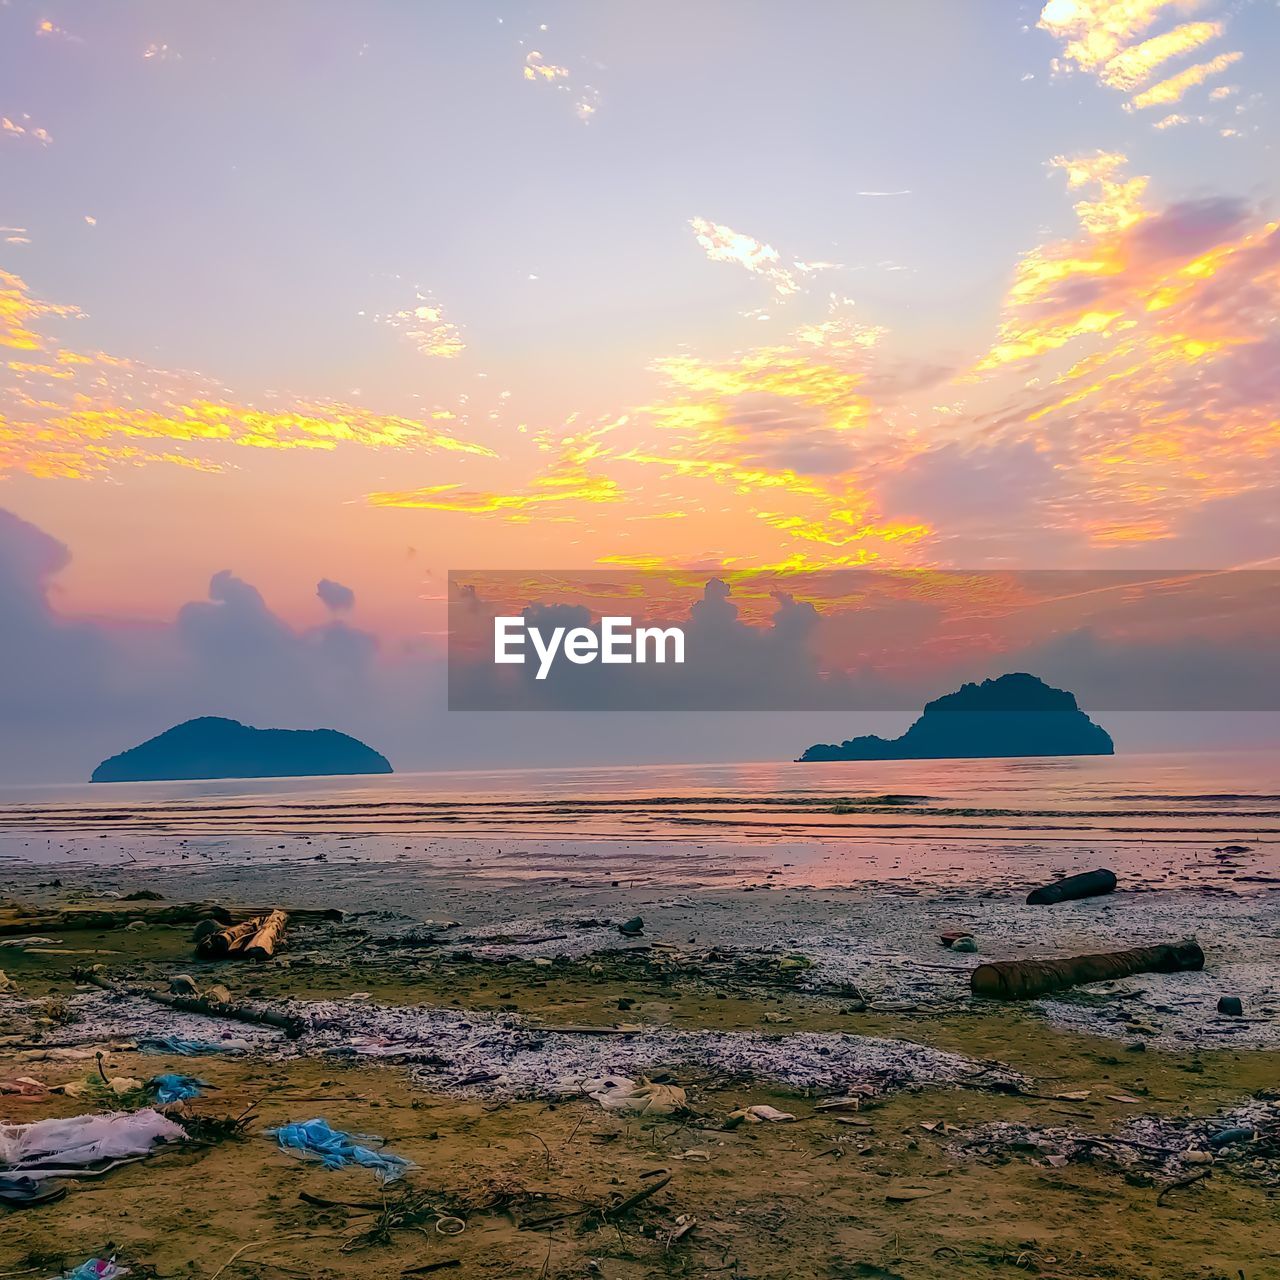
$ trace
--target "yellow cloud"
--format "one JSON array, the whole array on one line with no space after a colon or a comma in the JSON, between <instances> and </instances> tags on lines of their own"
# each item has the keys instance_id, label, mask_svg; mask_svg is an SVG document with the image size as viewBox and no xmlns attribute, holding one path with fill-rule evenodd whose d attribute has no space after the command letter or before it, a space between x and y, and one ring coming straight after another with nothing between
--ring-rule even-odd
<instances>
[{"instance_id":1,"label":"yellow cloud","mask_svg":"<svg viewBox=\"0 0 1280 1280\"><path fill-rule=\"evenodd\" d=\"M559 79L567 79L570 73L567 68L559 65L545 62L542 53L538 51L530 51L526 57L522 75L528 81L535 82L539 80L552 81Z\"/></svg>"},{"instance_id":2,"label":"yellow cloud","mask_svg":"<svg viewBox=\"0 0 1280 1280\"><path fill-rule=\"evenodd\" d=\"M0 268L0 344L21 350L33 351L45 349L45 341L31 326L43 317L79 315L78 308L45 302L32 296L28 287L20 277Z\"/></svg>"},{"instance_id":3,"label":"yellow cloud","mask_svg":"<svg viewBox=\"0 0 1280 1280\"><path fill-rule=\"evenodd\" d=\"M1041 13L1038 25L1065 42L1065 57L1082 70L1096 72L1101 70L1153 24L1162 12L1174 5L1175 0L1048 0Z\"/></svg>"},{"instance_id":4,"label":"yellow cloud","mask_svg":"<svg viewBox=\"0 0 1280 1280\"><path fill-rule=\"evenodd\" d=\"M220 447L333 450L341 446L442 451L493 457L492 451L441 431L434 423L343 403L293 400L281 405L246 405L196 375L155 370L120 356L62 348L40 322L79 314L75 308L34 299L24 280L0 270L0 343L18 351L42 353L41 359L13 359L0 366L11 378L3 390L10 409L0 426L0 470L21 470L40 476L78 477L102 473L115 466L161 463L216 470L224 460Z\"/></svg>"},{"instance_id":5,"label":"yellow cloud","mask_svg":"<svg viewBox=\"0 0 1280 1280\"><path fill-rule=\"evenodd\" d=\"M1102 69L1100 78L1111 87L1130 92L1147 83L1152 77L1156 69L1166 62L1201 47L1222 34L1223 27L1220 22L1202 22L1185 23L1169 31L1123 50L1107 62Z\"/></svg>"},{"instance_id":6,"label":"yellow cloud","mask_svg":"<svg viewBox=\"0 0 1280 1280\"><path fill-rule=\"evenodd\" d=\"M467 349L458 325L445 318L442 307L428 296L418 292L415 306L375 317L375 321L397 330L425 357L455 359Z\"/></svg>"},{"instance_id":7,"label":"yellow cloud","mask_svg":"<svg viewBox=\"0 0 1280 1280\"><path fill-rule=\"evenodd\" d=\"M1167 106L1177 103L1190 89L1199 85L1212 76L1219 74L1242 58L1240 51L1221 54L1207 62L1195 65L1155 85L1134 97L1128 105L1133 109L1143 109L1153 106Z\"/></svg>"}]
</instances>

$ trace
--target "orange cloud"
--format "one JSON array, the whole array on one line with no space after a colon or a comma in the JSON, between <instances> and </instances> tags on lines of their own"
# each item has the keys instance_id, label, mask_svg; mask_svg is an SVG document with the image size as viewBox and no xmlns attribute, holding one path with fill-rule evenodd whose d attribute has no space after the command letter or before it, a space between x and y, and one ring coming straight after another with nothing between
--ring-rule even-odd
<instances>
[{"instance_id":1,"label":"orange cloud","mask_svg":"<svg viewBox=\"0 0 1280 1280\"><path fill-rule=\"evenodd\" d=\"M29 116L23 115L20 119L28 123L21 124L6 116L0 116L0 136L16 139L25 138L44 146L49 145L52 141L52 137L44 128L31 125Z\"/></svg>"},{"instance_id":2,"label":"orange cloud","mask_svg":"<svg viewBox=\"0 0 1280 1280\"><path fill-rule=\"evenodd\" d=\"M1280 223L1264 221L1240 201L1212 197L1154 210L1142 202L1143 187L1123 178L1116 156L1061 163L1072 186L1093 185L1098 199L1081 203L1082 238L1048 245L1025 256L1010 289L997 341L976 367L985 374L1010 365L1049 364L1049 380L1038 379L989 422L987 430L1002 439L1036 441L1053 454L1061 516L1101 546L1166 537L1189 506L1280 482L1280 339L1273 322L1280 309ZM1076 357L1063 367L1057 362L1070 351Z\"/></svg>"}]
</instances>

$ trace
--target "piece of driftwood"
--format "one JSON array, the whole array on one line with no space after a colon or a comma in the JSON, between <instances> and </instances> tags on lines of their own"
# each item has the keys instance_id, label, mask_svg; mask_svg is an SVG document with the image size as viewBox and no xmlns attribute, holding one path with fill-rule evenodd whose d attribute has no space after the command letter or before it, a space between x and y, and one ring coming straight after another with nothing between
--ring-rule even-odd
<instances>
[{"instance_id":1,"label":"piece of driftwood","mask_svg":"<svg viewBox=\"0 0 1280 1280\"><path fill-rule=\"evenodd\" d=\"M223 958L239 949L236 944L242 946L259 931L265 920L265 916L259 916L212 933L208 933L197 942L197 951L200 956L210 958Z\"/></svg>"},{"instance_id":2,"label":"piece of driftwood","mask_svg":"<svg viewBox=\"0 0 1280 1280\"><path fill-rule=\"evenodd\" d=\"M246 943L243 948L243 958L261 962L272 957L278 941L282 938L288 917L284 910L275 909L265 918L261 926Z\"/></svg>"},{"instance_id":3,"label":"piece of driftwood","mask_svg":"<svg viewBox=\"0 0 1280 1280\"><path fill-rule=\"evenodd\" d=\"M281 1029L289 1039L295 1039L303 1034L306 1025L301 1018L233 1001L212 999L206 996L179 996L142 987L127 986L112 982L100 974L91 971L80 975L86 981L114 995L142 997L175 1010Z\"/></svg>"},{"instance_id":4,"label":"piece of driftwood","mask_svg":"<svg viewBox=\"0 0 1280 1280\"><path fill-rule=\"evenodd\" d=\"M146 902L115 908L92 907L88 908L73 907L50 909L14 909L0 910L0 937L35 932L74 930L109 930L126 926L136 920L152 924L186 924L208 919L227 924L232 917L224 908L212 903L193 903L152 906Z\"/></svg>"},{"instance_id":5,"label":"piece of driftwood","mask_svg":"<svg viewBox=\"0 0 1280 1280\"><path fill-rule=\"evenodd\" d=\"M1115 891L1118 879L1113 872L1107 869L1098 869L1093 871L1075 874L1036 889L1029 894L1026 900L1029 905L1044 905L1102 895Z\"/></svg>"},{"instance_id":6,"label":"piece of driftwood","mask_svg":"<svg viewBox=\"0 0 1280 1280\"><path fill-rule=\"evenodd\" d=\"M1135 948L1117 952L1051 959L993 962L980 965L971 973L971 990L975 995L1002 1000L1026 999L1068 989L1077 985L1122 978L1144 972L1168 973L1203 969L1205 959L1203 952L1195 941Z\"/></svg>"}]
</instances>

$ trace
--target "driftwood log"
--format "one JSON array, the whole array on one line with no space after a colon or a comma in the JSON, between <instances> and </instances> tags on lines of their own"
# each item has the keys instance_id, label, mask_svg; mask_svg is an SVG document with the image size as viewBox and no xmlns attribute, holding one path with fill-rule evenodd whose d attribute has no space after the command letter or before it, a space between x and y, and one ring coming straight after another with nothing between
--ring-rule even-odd
<instances>
[{"instance_id":1,"label":"driftwood log","mask_svg":"<svg viewBox=\"0 0 1280 1280\"><path fill-rule=\"evenodd\" d=\"M197 941L197 952L200 956L208 958L223 958L241 949L258 931L263 925L265 917L259 916L212 933L207 933Z\"/></svg>"},{"instance_id":2,"label":"driftwood log","mask_svg":"<svg viewBox=\"0 0 1280 1280\"><path fill-rule=\"evenodd\" d=\"M47 909L29 909L20 908L0 909L0 936L59 930L109 930L126 926L136 920L152 924L188 924L207 919L223 924L229 923L231 916L224 908L212 903L195 903L154 906L143 902L111 908L97 907L88 908L74 907Z\"/></svg>"},{"instance_id":3,"label":"driftwood log","mask_svg":"<svg viewBox=\"0 0 1280 1280\"><path fill-rule=\"evenodd\" d=\"M280 1029L291 1039L297 1039L305 1031L305 1022L297 1017L239 1002L218 1000L202 996L181 996L145 988L114 983L99 973L88 971L79 975L84 980L113 995L142 997L175 1010Z\"/></svg>"},{"instance_id":4,"label":"driftwood log","mask_svg":"<svg viewBox=\"0 0 1280 1280\"><path fill-rule=\"evenodd\" d=\"M256 961L264 961L272 956L278 942L282 937L289 916L282 910L276 909L269 913L253 936L245 943L242 953L245 958Z\"/></svg>"},{"instance_id":5,"label":"driftwood log","mask_svg":"<svg viewBox=\"0 0 1280 1280\"><path fill-rule=\"evenodd\" d=\"M1144 972L1168 973L1203 969L1205 956L1195 941L1135 948L1123 951L1054 959L993 962L980 965L971 973L971 990L975 995L1002 1000L1026 999L1068 989L1077 985L1122 978Z\"/></svg>"},{"instance_id":6,"label":"driftwood log","mask_svg":"<svg viewBox=\"0 0 1280 1280\"><path fill-rule=\"evenodd\" d=\"M1113 872L1107 869L1098 870L1072 875L1036 889L1029 894L1026 900L1029 905L1044 905L1112 893L1117 888L1117 878Z\"/></svg>"}]
</instances>

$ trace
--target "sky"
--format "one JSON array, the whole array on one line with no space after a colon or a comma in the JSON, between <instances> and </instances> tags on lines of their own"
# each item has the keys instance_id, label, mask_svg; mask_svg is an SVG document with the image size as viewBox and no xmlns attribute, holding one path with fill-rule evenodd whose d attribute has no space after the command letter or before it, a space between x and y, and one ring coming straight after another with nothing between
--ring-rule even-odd
<instances>
[{"instance_id":1,"label":"sky","mask_svg":"<svg viewBox=\"0 0 1280 1280\"><path fill-rule=\"evenodd\" d=\"M0 611L0 708L31 740L0 762L0 776L80 775L136 735L201 712L359 728L415 766L442 762L441 736L467 741L466 761L520 763L528 744L441 717L437 693L449 570L1214 569L1273 566L1280 555L1280 240L1276 220L1280 7L1272 0L1086 0L865 3L396 3L44 4L0 2ZM663 748L659 725L650 749L716 755L739 734Z\"/></svg>"}]
</instances>

